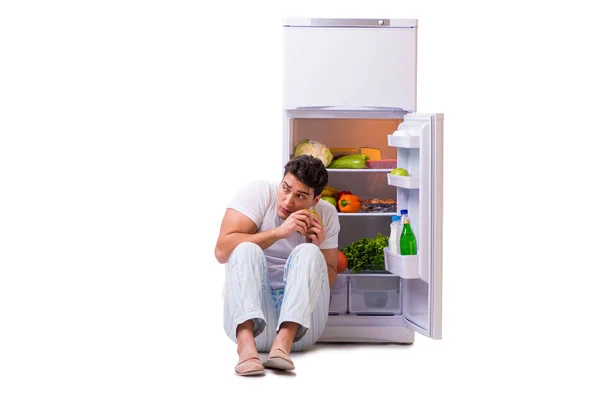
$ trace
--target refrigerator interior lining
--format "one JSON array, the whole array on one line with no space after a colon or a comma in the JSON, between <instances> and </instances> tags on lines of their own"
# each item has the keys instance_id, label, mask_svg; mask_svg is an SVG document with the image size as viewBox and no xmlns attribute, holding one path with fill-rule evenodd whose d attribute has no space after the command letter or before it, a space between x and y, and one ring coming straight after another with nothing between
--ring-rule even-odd
<instances>
[{"instance_id":1,"label":"refrigerator interior lining","mask_svg":"<svg viewBox=\"0 0 600 400\"><path fill-rule=\"evenodd\" d=\"M289 153L291 158L295 145L299 142L306 139L311 139L320 142L330 148L357 147L370 147L379 148L382 153L382 158L396 158L396 149L388 146L387 136L395 131L403 119L397 119L328 118L291 118L291 136Z\"/></svg>"},{"instance_id":2,"label":"refrigerator interior lining","mask_svg":"<svg viewBox=\"0 0 600 400\"><path fill-rule=\"evenodd\" d=\"M404 120L400 118L367 118L349 117L341 118L336 114L336 118L327 118L322 116L318 118L296 117L289 118L289 158L293 158L293 152L296 145L303 140L308 139L319 142L330 148L354 148L358 150L362 147L378 148L383 159L398 159L400 166L417 171L419 149L402 149L399 153L397 148L388 146L388 135L392 134ZM381 316L401 318L403 307L403 279L386 271L381 271L383 275L375 276L368 274L341 274L332 291L332 306L329 313L333 316L354 315L358 317ZM413 209L411 217L418 222L418 190L409 190L388 185L387 176L391 169L372 171L366 170L329 170L329 184L341 190L348 190L362 199L375 198L398 200L398 207ZM364 237L374 238L378 234L389 235L390 224L393 213L351 214L339 213L340 229L338 244L340 249Z\"/></svg>"},{"instance_id":3,"label":"refrigerator interior lining","mask_svg":"<svg viewBox=\"0 0 600 400\"><path fill-rule=\"evenodd\" d=\"M378 215L359 217L346 217L342 215L339 219L340 223L340 231L338 237L338 247L341 249L355 241L365 237L374 238L380 233L387 236L389 235L391 216L384 216Z\"/></svg>"}]
</instances>

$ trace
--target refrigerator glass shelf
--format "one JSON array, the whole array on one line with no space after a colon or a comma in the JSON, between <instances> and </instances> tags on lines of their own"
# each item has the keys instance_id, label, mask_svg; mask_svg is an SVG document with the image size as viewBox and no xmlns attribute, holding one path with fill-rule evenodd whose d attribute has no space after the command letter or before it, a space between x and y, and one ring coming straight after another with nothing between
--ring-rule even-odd
<instances>
[{"instance_id":1,"label":"refrigerator glass shelf","mask_svg":"<svg viewBox=\"0 0 600 400\"><path fill-rule=\"evenodd\" d=\"M392 169L378 169L364 168L362 169L327 169L328 172L378 172L391 172Z\"/></svg>"},{"instance_id":2,"label":"refrigerator glass shelf","mask_svg":"<svg viewBox=\"0 0 600 400\"><path fill-rule=\"evenodd\" d=\"M393 276L394 274L386 270L362 270L357 273L351 272L351 271L347 269L347 270L343 272L338 274L338 276L346 276L348 280L349 279L353 277L360 276L383 276L381 275L388 276Z\"/></svg>"},{"instance_id":3,"label":"refrigerator glass shelf","mask_svg":"<svg viewBox=\"0 0 600 400\"><path fill-rule=\"evenodd\" d=\"M395 212L362 212L348 213L338 212L338 216L350 216L359 217L380 216L384 216L391 217L389 216L399 215Z\"/></svg>"}]
</instances>

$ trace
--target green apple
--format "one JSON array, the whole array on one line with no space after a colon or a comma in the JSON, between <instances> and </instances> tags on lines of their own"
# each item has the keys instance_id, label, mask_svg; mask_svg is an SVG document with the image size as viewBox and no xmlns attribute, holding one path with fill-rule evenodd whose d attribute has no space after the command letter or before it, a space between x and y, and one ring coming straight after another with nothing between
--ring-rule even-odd
<instances>
[{"instance_id":1,"label":"green apple","mask_svg":"<svg viewBox=\"0 0 600 400\"><path fill-rule=\"evenodd\" d=\"M393 175L400 176L410 176L408 171L406 169L402 168L396 168L389 172Z\"/></svg>"},{"instance_id":2,"label":"green apple","mask_svg":"<svg viewBox=\"0 0 600 400\"><path fill-rule=\"evenodd\" d=\"M337 207L337 200L336 202L335 198L328 196L322 196L321 199L330 203L335 207Z\"/></svg>"}]
</instances>

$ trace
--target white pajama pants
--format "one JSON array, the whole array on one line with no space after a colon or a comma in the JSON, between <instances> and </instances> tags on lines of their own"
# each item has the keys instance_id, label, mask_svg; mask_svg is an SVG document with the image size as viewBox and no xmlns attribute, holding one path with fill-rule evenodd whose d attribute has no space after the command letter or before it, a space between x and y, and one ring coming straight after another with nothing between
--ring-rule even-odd
<instances>
[{"instance_id":1,"label":"white pajama pants","mask_svg":"<svg viewBox=\"0 0 600 400\"><path fill-rule=\"evenodd\" d=\"M243 322L251 319L254 323L254 335L258 352L268 352L282 323L287 321L296 323L300 325L292 346L291 351L299 351L308 349L317 341L324 331L327 322L330 297L330 289L328 280L327 265L323 255L317 246L308 243L297 246L290 255L285 266L283 295L281 303L277 301L282 291L272 290L269 285L266 260L262 249L256 244L249 242L243 242L235 248L231 254L226 267L225 281L223 293L224 305L224 327L228 336L237 343L236 334L237 326Z\"/></svg>"}]
</instances>

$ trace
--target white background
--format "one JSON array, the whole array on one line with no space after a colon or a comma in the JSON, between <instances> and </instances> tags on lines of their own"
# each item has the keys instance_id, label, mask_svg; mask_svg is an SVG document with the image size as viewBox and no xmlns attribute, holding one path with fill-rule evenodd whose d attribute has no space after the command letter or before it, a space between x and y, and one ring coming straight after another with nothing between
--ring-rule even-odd
<instances>
[{"instance_id":1,"label":"white background","mask_svg":"<svg viewBox=\"0 0 600 400\"><path fill-rule=\"evenodd\" d=\"M285 1L277 5L263 2L121 1L2 2L0 15L0 399L188 399L221 396L352 398L512 398L598 398L598 248L598 121L599 65L597 47L600 28L588 2L518 1ZM252 178L279 179L281 172L281 24L284 16L418 18L418 111L445 113L444 261L443 340L434 341L418 336L414 345L321 346L296 358L295 376L270 374L260 379L239 378L232 373L238 354L221 326L221 294L223 267L214 260L213 251L225 205L236 190Z\"/></svg>"}]
</instances>

